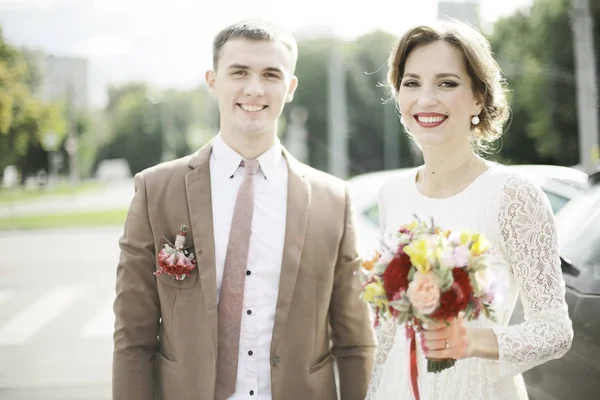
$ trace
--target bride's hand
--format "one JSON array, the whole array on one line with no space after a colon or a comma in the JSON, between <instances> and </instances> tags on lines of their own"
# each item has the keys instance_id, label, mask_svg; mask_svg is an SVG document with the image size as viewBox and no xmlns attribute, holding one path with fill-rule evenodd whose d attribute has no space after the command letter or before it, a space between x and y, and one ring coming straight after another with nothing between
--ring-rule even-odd
<instances>
[{"instance_id":1,"label":"bride's hand","mask_svg":"<svg viewBox=\"0 0 600 400\"><path fill-rule=\"evenodd\" d=\"M423 350L427 358L434 359L448 359L446 358L459 359L466 358L470 356L468 328L464 326L462 318L454 318L446 322L423 324L421 332L421 342Z\"/></svg>"}]
</instances>

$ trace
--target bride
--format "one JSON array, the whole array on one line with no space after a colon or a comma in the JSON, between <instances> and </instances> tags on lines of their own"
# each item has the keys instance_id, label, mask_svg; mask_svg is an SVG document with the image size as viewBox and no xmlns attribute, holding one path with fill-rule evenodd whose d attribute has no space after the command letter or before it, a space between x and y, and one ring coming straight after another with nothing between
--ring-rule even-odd
<instances>
[{"instance_id":1,"label":"bride","mask_svg":"<svg viewBox=\"0 0 600 400\"><path fill-rule=\"evenodd\" d=\"M479 32L461 23L447 22L436 26L419 26L408 31L397 43L389 59L389 83L396 98L403 124L423 152L424 165L395 177L386 183L380 193L381 230L384 238L416 215L424 219L434 218L437 225L447 229L466 229L483 233L493 245L490 260L499 283L494 304L497 323L484 319L473 321L453 320L448 325L426 326L417 335L417 388L411 384L410 350L404 327L382 322L377 331L379 345L367 400L411 399L428 400L522 400L528 397L521 373L543 363L563 356L571 346L573 331L564 299L565 294L560 265L554 216L543 192L528 180L499 165L487 161L477 155L489 143L499 138L509 114L499 68L492 56L489 44ZM440 373L427 373L426 358L456 358L455 366ZM525 322L510 327L508 323L519 297L524 307Z\"/></svg>"}]
</instances>

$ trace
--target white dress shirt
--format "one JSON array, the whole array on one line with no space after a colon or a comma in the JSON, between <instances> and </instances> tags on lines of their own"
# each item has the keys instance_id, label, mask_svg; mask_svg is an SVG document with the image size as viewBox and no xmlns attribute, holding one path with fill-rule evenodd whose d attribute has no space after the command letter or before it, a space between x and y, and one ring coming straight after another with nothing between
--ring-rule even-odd
<instances>
[{"instance_id":1,"label":"white dress shirt","mask_svg":"<svg viewBox=\"0 0 600 400\"><path fill-rule=\"evenodd\" d=\"M286 159L283 157L281 144L278 140L273 147L258 158L260 167L255 177L255 201L243 303L236 392L230 399L261 400L271 400L270 348L278 293L284 242L287 206L288 171ZM231 222L238 190L244 178L244 171L240 164L243 158L223 141L220 133L213 142L210 166L216 263L217 293L219 299Z\"/></svg>"}]
</instances>

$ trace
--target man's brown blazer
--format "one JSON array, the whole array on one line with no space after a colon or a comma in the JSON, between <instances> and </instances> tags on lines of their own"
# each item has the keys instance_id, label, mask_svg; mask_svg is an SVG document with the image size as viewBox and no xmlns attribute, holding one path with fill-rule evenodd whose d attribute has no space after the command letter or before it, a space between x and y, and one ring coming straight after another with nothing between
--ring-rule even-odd
<instances>
[{"instance_id":1,"label":"man's brown blazer","mask_svg":"<svg viewBox=\"0 0 600 400\"><path fill-rule=\"evenodd\" d=\"M135 175L135 192L120 241L121 254L117 270L113 367L113 400L213 400L216 375L217 327L217 303L212 208L220 205L211 203L211 182L209 166L211 147L209 143L191 156L158 165ZM359 299L360 289L356 235L349 195L344 182L299 162L284 150L289 169L287 221L279 291L270 352L272 400L335 400L334 360L338 363L341 400L364 400L370 378L375 344L367 306ZM177 282L167 275L153 276L157 268L156 256L163 244L163 237L173 241L182 223L189 227L187 242L195 253L198 263L191 276Z\"/></svg>"}]
</instances>

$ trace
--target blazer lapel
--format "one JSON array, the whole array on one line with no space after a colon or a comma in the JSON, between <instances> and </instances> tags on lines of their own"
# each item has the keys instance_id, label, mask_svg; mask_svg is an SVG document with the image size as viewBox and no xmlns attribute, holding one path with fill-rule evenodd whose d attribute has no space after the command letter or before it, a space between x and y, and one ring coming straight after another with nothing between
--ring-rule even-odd
<instances>
[{"instance_id":1,"label":"blazer lapel","mask_svg":"<svg viewBox=\"0 0 600 400\"><path fill-rule=\"evenodd\" d=\"M211 328L213 342L216 352L217 340L217 309L215 250L212 205L210 172L209 163L212 145L212 140L192 156L188 165L192 170L185 175L185 186L191 226L197 261L199 277L203 294L209 324Z\"/></svg>"},{"instance_id":2,"label":"blazer lapel","mask_svg":"<svg viewBox=\"0 0 600 400\"><path fill-rule=\"evenodd\" d=\"M283 153L288 163L288 186L287 205L286 228L284 242L284 247L278 297L272 337L272 349L274 349L281 336L286 323L293 296L302 253L304 247L311 193L310 184L306 181L302 172L300 163L296 160L284 149Z\"/></svg>"}]
</instances>

